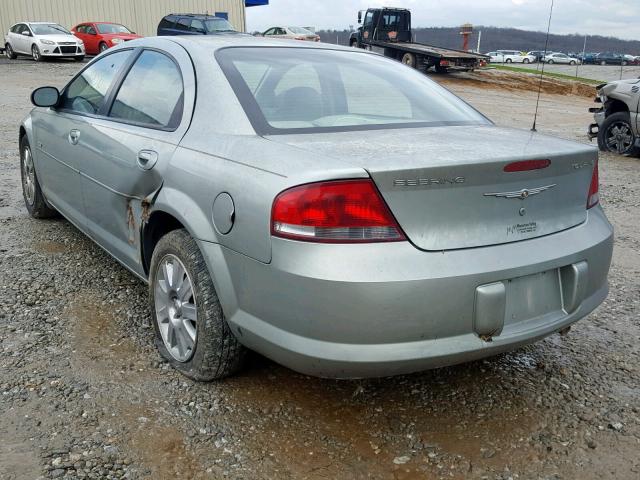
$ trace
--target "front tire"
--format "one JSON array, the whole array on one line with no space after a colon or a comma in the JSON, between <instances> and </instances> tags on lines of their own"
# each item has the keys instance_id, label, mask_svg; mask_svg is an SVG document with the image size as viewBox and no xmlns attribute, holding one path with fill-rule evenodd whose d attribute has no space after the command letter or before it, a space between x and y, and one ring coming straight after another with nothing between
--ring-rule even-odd
<instances>
[{"instance_id":1,"label":"front tire","mask_svg":"<svg viewBox=\"0 0 640 480\"><path fill-rule=\"evenodd\" d=\"M77 62L83 62L85 58L85 56L83 55L79 56L74 57L74 60Z\"/></svg>"},{"instance_id":2,"label":"front tire","mask_svg":"<svg viewBox=\"0 0 640 480\"><path fill-rule=\"evenodd\" d=\"M152 255L149 282L149 295L157 346L160 353L177 370L186 376L197 381L209 381L226 377L236 372L241 368L246 351L233 334L226 320L205 261L196 242L184 229L172 231L160 239Z\"/></svg>"},{"instance_id":3,"label":"front tire","mask_svg":"<svg viewBox=\"0 0 640 480\"><path fill-rule=\"evenodd\" d=\"M513 62L512 59L509 58L505 60L505 63L510 64Z\"/></svg>"},{"instance_id":4,"label":"front tire","mask_svg":"<svg viewBox=\"0 0 640 480\"><path fill-rule=\"evenodd\" d=\"M57 212L53 208L49 207L42 192L36 173L31 148L26 135L20 140L20 155L21 175L24 203L31 217L38 219L43 219L57 216Z\"/></svg>"},{"instance_id":5,"label":"front tire","mask_svg":"<svg viewBox=\"0 0 640 480\"><path fill-rule=\"evenodd\" d=\"M359 48L358 46L358 42L357 40L353 40L350 42L350 46L353 48Z\"/></svg>"},{"instance_id":6,"label":"front tire","mask_svg":"<svg viewBox=\"0 0 640 480\"><path fill-rule=\"evenodd\" d=\"M17 55L13 50L10 44L6 42L5 47L5 54L8 59L13 60L17 59Z\"/></svg>"},{"instance_id":7,"label":"front tire","mask_svg":"<svg viewBox=\"0 0 640 480\"><path fill-rule=\"evenodd\" d=\"M576 64L576 62L574 61L570 61L570 65L573 66L577 65Z\"/></svg>"},{"instance_id":8,"label":"front tire","mask_svg":"<svg viewBox=\"0 0 640 480\"><path fill-rule=\"evenodd\" d=\"M524 64L529 64L530 62L531 61L527 58L526 57L523 61Z\"/></svg>"},{"instance_id":9,"label":"front tire","mask_svg":"<svg viewBox=\"0 0 640 480\"><path fill-rule=\"evenodd\" d=\"M547 62L549 65L554 64L554 61L552 60L548 60L548 62Z\"/></svg>"},{"instance_id":10,"label":"front tire","mask_svg":"<svg viewBox=\"0 0 640 480\"><path fill-rule=\"evenodd\" d=\"M105 42L101 42L99 46L99 53L103 53L105 51L109 48L107 44Z\"/></svg>"},{"instance_id":11,"label":"front tire","mask_svg":"<svg viewBox=\"0 0 640 480\"><path fill-rule=\"evenodd\" d=\"M640 151L635 145L636 139L628 112L618 112L606 118L598 132L598 145L601 151L617 153L621 155L638 155Z\"/></svg>"},{"instance_id":12,"label":"front tire","mask_svg":"<svg viewBox=\"0 0 640 480\"><path fill-rule=\"evenodd\" d=\"M31 49L32 55L33 60L37 62L41 62L43 57L42 56L40 51L37 45L33 44Z\"/></svg>"}]
</instances>

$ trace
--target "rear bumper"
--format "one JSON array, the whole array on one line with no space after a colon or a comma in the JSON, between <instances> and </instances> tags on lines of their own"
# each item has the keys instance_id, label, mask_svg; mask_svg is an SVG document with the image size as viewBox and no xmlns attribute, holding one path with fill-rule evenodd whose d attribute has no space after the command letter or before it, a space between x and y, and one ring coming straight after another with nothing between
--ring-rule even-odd
<instances>
[{"instance_id":1,"label":"rear bumper","mask_svg":"<svg viewBox=\"0 0 640 480\"><path fill-rule=\"evenodd\" d=\"M608 291L607 277L612 253L613 230L600 208L590 210L585 224L553 235L504 245L444 252L423 252L406 243L359 245L322 245L274 239L272 264L263 264L214 244L202 242L201 247L214 277L225 313L233 330L243 344L297 371L318 376L345 378L395 375L464 362L503 352L540 339L573 323L588 314L605 299ZM479 286L507 284L511 280L547 272L554 276L565 294L570 289L559 276L573 265L585 265L571 306L564 297L559 308L533 317L511 320L513 305L502 312L489 302L488 308L478 299ZM488 342L480 337L478 324L487 318L500 324ZM549 299L533 296L534 312Z\"/></svg>"}]
</instances>

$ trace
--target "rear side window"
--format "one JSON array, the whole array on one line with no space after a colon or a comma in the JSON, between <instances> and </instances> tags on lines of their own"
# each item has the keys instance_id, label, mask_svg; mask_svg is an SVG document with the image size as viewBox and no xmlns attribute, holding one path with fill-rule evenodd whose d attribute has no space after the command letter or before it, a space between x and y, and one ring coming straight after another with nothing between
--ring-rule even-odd
<instances>
[{"instance_id":1,"label":"rear side window","mask_svg":"<svg viewBox=\"0 0 640 480\"><path fill-rule=\"evenodd\" d=\"M160 30L161 29L171 29L174 27L175 21L175 17L168 16L170 17L167 17L163 18L159 25Z\"/></svg>"},{"instance_id":2,"label":"rear side window","mask_svg":"<svg viewBox=\"0 0 640 480\"><path fill-rule=\"evenodd\" d=\"M174 128L178 126L182 117L183 105L183 86L182 77L178 67L167 55L154 51L144 51L136 61L118 91L109 116L130 123L146 126L165 128Z\"/></svg>"},{"instance_id":3,"label":"rear side window","mask_svg":"<svg viewBox=\"0 0 640 480\"><path fill-rule=\"evenodd\" d=\"M131 53L130 49L111 54L101 59L94 63L86 69L75 79L68 85L62 95L59 108L85 114L98 114L109 88Z\"/></svg>"}]
</instances>

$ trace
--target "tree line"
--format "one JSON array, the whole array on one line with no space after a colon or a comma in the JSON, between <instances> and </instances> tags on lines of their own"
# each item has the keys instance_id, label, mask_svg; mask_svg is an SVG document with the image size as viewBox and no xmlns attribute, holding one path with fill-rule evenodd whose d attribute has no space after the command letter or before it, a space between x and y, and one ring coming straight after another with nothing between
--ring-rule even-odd
<instances>
[{"instance_id":1,"label":"tree line","mask_svg":"<svg viewBox=\"0 0 640 480\"><path fill-rule=\"evenodd\" d=\"M478 38L478 31L482 31L480 51L483 53L500 49L508 49L524 51L544 50L546 33L507 28L476 26L469 42L470 48L476 49ZM462 40L458 27L413 28L415 41L440 47L458 49L462 49ZM586 52L602 52L609 51L640 56L640 41L627 40L597 35L587 35ZM584 34L570 34L566 35L550 34L548 50L568 53L573 52L582 52L585 38ZM336 43L348 46L350 31L346 30L321 30L317 31L323 42Z\"/></svg>"}]
</instances>

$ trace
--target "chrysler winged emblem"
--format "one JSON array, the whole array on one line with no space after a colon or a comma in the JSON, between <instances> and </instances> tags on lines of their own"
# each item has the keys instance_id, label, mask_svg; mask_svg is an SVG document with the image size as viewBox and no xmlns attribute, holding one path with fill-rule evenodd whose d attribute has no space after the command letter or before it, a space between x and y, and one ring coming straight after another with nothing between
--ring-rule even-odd
<instances>
[{"instance_id":1,"label":"chrysler winged emblem","mask_svg":"<svg viewBox=\"0 0 640 480\"><path fill-rule=\"evenodd\" d=\"M525 200L527 198L531 196L536 195L553 188L557 185L555 183L550 185L535 188L531 188L523 189L518 191L504 192L488 193L484 193L484 196L490 196L500 198Z\"/></svg>"}]
</instances>

